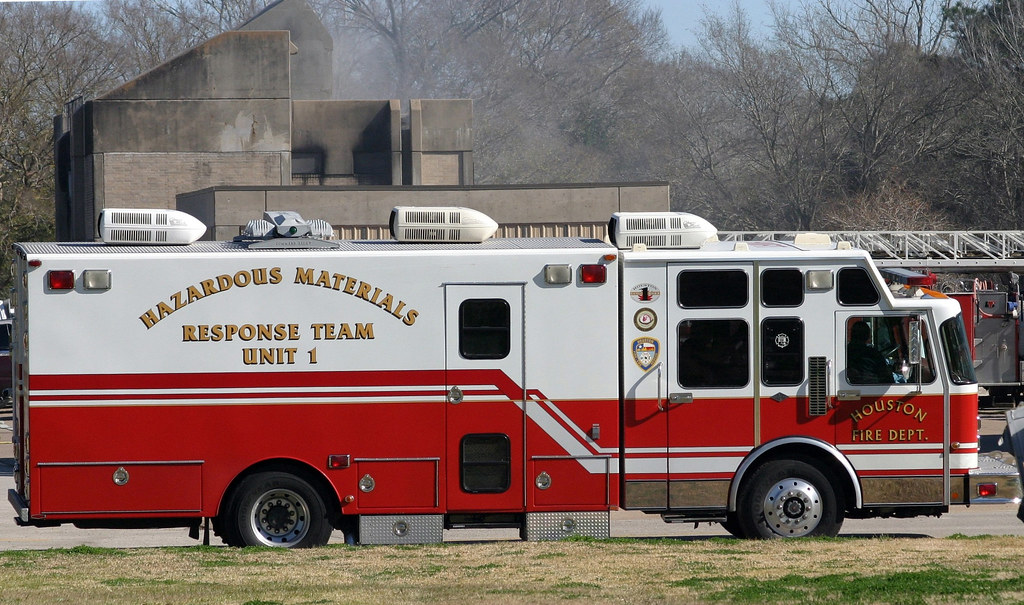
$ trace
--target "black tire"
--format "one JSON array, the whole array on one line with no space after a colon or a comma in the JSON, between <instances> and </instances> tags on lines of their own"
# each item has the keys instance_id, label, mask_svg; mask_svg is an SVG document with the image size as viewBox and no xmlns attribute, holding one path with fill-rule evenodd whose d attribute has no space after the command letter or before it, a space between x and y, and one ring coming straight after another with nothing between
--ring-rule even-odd
<instances>
[{"instance_id":1,"label":"black tire","mask_svg":"<svg viewBox=\"0 0 1024 605\"><path fill-rule=\"evenodd\" d=\"M769 462L757 470L741 490L738 504L737 517L740 529L746 537L763 539L837 535L844 519L844 514L836 489L818 469L803 462L783 460Z\"/></svg>"},{"instance_id":2,"label":"black tire","mask_svg":"<svg viewBox=\"0 0 1024 605\"><path fill-rule=\"evenodd\" d=\"M306 548L326 545L333 530L323 498L309 482L293 474L275 471L257 473L245 478L234 491L220 524L225 542L233 546L270 546L290 548Z\"/></svg>"},{"instance_id":3,"label":"black tire","mask_svg":"<svg viewBox=\"0 0 1024 605\"><path fill-rule=\"evenodd\" d=\"M728 533L737 538L744 539L747 537L744 533L739 522L737 513L728 513L726 521L720 522L721 525Z\"/></svg>"}]
</instances>

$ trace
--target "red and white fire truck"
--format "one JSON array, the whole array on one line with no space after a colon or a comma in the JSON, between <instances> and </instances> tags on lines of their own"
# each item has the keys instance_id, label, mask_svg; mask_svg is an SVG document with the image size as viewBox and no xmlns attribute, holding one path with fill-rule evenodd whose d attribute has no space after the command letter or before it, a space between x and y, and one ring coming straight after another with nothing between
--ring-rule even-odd
<instances>
[{"instance_id":1,"label":"red and white fire truck","mask_svg":"<svg viewBox=\"0 0 1024 605\"><path fill-rule=\"evenodd\" d=\"M518 527L524 540L609 535L610 510L631 509L661 515L668 521L719 522L738 537L836 535L845 518L938 515L954 505L1016 496L1015 476L978 476L977 388L958 303L933 292L894 297L865 252L812 236L792 242L715 242L713 226L685 213L620 213L610 219L610 243L579 238L494 239L495 222L477 212L455 208L395 208L390 219L395 241L324 240L331 226L289 213L269 213L234 241L156 245L199 238L198 221L175 211L104 210L100 225L105 243L22 243L15 245L14 403L15 483L8 497L22 525L74 524L81 527L187 526L197 538L204 519L230 545L324 545L335 530L360 543L440 542L445 527Z\"/></svg>"}]
</instances>

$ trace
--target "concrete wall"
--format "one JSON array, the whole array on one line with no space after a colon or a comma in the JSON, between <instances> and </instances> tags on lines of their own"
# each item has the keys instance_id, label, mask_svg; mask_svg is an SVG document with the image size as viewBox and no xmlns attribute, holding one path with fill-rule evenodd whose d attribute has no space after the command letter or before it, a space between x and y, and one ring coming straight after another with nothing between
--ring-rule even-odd
<instances>
[{"instance_id":1,"label":"concrete wall","mask_svg":"<svg viewBox=\"0 0 1024 605\"><path fill-rule=\"evenodd\" d=\"M270 5L237 29L241 31L276 30L288 30L293 48L291 55L291 95L293 99L310 100L331 98L333 85L333 39L316 14L303 0L283 0Z\"/></svg>"},{"instance_id":2,"label":"concrete wall","mask_svg":"<svg viewBox=\"0 0 1024 605\"><path fill-rule=\"evenodd\" d=\"M234 237L249 220L260 218L265 210L293 210L307 219L327 219L344 239L387 239L387 222L393 206L460 206L473 208L490 216L501 225L500 237L577 235L587 237L604 237L608 219L614 211L669 211L669 187L667 183L631 183L626 184L580 184L490 187L486 186L458 187L350 187L294 188L216 187L178 195L176 207L202 220L208 227L206 239L228 240Z\"/></svg>"},{"instance_id":3,"label":"concrete wall","mask_svg":"<svg viewBox=\"0 0 1024 605\"><path fill-rule=\"evenodd\" d=\"M333 181L339 178L351 177L351 184L378 185L401 185L401 107L397 100L386 101L294 101L292 105L292 153L297 157L313 155L319 157L322 177L320 184L340 184Z\"/></svg>"},{"instance_id":4,"label":"concrete wall","mask_svg":"<svg viewBox=\"0 0 1024 605\"><path fill-rule=\"evenodd\" d=\"M409 113L409 128L403 151L406 166L403 185L470 185L474 184L472 145L473 140L472 121L473 109L471 100L443 100L411 99Z\"/></svg>"},{"instance_id":5,"label":"concrete wall","mask_svg":"<svg viewBox=\"0 0 1024 605\"><path fill-rule=\"evenodd\" d=\"M58 240L92 240L99 210L106 207L174 207L176 194L212 185L237 184L275 186L291 184L290 153L291 149L290 44L288 31L227 32L94 100L83 103L72 112L68 131L57 138L58 163L72 173L63 179L73 184L57 191Z\"/></svg>"}]
</instances>

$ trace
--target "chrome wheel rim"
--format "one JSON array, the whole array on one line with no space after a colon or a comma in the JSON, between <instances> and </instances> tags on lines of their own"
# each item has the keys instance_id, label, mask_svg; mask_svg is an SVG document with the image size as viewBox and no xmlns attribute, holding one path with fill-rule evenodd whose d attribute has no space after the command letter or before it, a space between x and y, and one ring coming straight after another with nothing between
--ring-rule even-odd
<instances>
[{"instance_id":1,"label":"chrome wheel rim","mask_svg":"<svg viewBox=\"0 0 1024 605\"><path fill-rule=\"evenodd\" d=\"M258 540L267 546L291 546L302 540L309 530L309 510L306 501L294 491L285 489L275 489L265 493L254 503L249 516L251 527Z\"/></svg>"},{"instance_id":2,"label":"chrome wheel rim","mask_svg":"<svg viewBox=\"0 0 1024 605\"><path fill-rule=\"evenodd\" d=\"M800 537L812 533L822 520L823 506L821 495L814 485L800 478L786 478L775 483L765 496L762 509L766 524L774 533L782 537Z\"/></svg>"}]
</instances>

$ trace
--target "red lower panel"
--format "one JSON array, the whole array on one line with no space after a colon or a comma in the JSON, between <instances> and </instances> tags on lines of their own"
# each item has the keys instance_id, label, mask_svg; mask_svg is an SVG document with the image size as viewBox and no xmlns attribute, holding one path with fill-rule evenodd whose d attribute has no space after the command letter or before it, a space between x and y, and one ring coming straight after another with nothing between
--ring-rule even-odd
<instances>
[{"instance_id":1,"label":"red lower panel","mask_svg":"<svg viewBox=\"0 0 1024 605\"><path fill-rule=\"evenodd\" d=\"M435 507L439 505L439 462L430 460L398 460L357 461L356 474L360 479L360 489L357 499L360 509L397 509L404 510Z\"/></svg>"},{"instance_id":2,"label":"red lower panel","mask_svg":"<svg viewBox=\"0 0 1024 605\"><path fill-rule=\"evenodd\" d=\"M538 510L550 509L564 510L568 507L594 507L603 508L610 504L611 488L610 476L604 472L608 461L604 459L593 459L585 461L564 458L554 459L543 459L531 460L528 476L532 498L531 507ZM549 486L542 490L538 485L538 478L544 473L541 484ZM581 463L593 466L589 469L585 468Z\"/></svg>"},{"instance_id":3,"label":"red lower panel","mask_svg":"<svg viewBox=\"0 0 1024 605\"><path fill-rule=\"evenodd\" d=\"M65 465L42 466L38 469L42 495L42 514L74 514L81 513L96 514L125 512L171 515L201 511L202 466L198 463L166 464L125 463L123 464Z\"/></svg>"}]
</instances>

